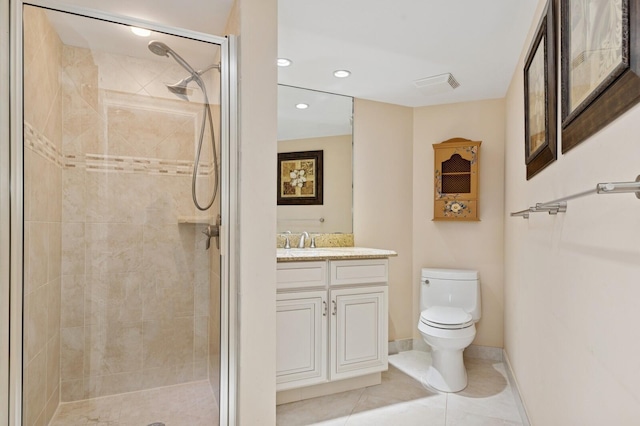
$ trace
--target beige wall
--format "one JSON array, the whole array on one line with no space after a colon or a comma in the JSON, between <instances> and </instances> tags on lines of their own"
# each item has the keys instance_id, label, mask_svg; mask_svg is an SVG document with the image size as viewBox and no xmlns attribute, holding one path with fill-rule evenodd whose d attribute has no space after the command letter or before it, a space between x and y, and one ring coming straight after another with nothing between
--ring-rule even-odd
<instances>
[{"instance_id":1,"label":"beige wall","mask_svg":"<svg viewBox=\"0 0 640 426\"><path fill-rule=\"evenodd\" d=\"M477 334L473 344L498 347L503 346L503 221L504 143L504 100L489 100L474 102L415 108L413 120L413 267L411 272L413 287L413 317L416 323L419 316L419 280L421 267L434 267L476 269L480 274L482 298L482 317L477 326ZM479 167L479 222L433 222L434 172L434 157L432 145L456 137L481 141ZM420 338L414 326L413 335Z\"/></svg>"},{"instance_id":2,"label":"beige wall","mask_svg":"<svg viewBox=\"0 0 640 426\"><path fill-rule=\"evenodd\" d=\"M494 100L419 108L410 108L356 99L354 127L354 231L356 245L397 250L398 257L390 259L389 340L419 338L416 326L419 315L419 271L423 266L479 269L482 281L483 315L474 344L502 347L503 308L502 299L502 256L504 125L504 100ZM474 140L482 140L480 174L480 222L433 222L433 152L432 145L453 137L464 137Z\"/></svg>"},{"instance_id":3,"label":"beige wall","mask_svg":"<svg viewBox=\"0 0 640 426\"><path fill-rule=\"evenodd\" d=\"M596 195L569 201L567 213L556 215L536 214L527 219L505 217L505 348L512 364L532 425L636 425L640 414L640 371L637 354L640 349L637 320L640 291L640 253L637 237L640 233L639 202L632 194ZM505 215L531 205L594 188L596 183L610 181L633 181L639 173L640 144L637 137L640 132L640 104L566 154L559 154L558 160L529 181L525 179L523 105L523 60L545 1L539 1L539 14L535 17L507 96Z\"/></svg>"},{"instance_id":4,"label":"beige wall","mask_svg":"<svg viewBox=\"0 0 640 426\"><path fill-rule=\"evenodd\" d=\"M278 152L289 152L319 150L323 150L323 205L304 205L300 206L282 205L277 207L278 232L283 232L287 230L326 233L335 232L352 233L352 135L343 135L318 138L313 138L278 141ZM318 218L323 218L325 222L320 222Z\"/></svg>"},{"instance_id":5,"label":"beige wall","mask_svg":"<svg viewBox=\"0 0 640 426\"><path fill-rule=\"evenodd\" d=\"M237 353L238 368L237 411L239 425L275 425L275 296L276 248L274 243L276 232L275 176L277 152L277 74L275 62L277 54L277 0L237 0L228 22L229 34L239 34L239 140L237 177L238 181L238 237L234 243L239 266L234 273L238 274L238 320L239 331Z\"/></svg>"},{"instance_id":6,"label":"beige wall","mask_svg":"<svg viewBox=\"0 0 640 426\"><path fill-rule=\"evenodd\" d=\"M412 165L413 148L412 129L413 112L411 108L359 99L355 99L354 107L354 233L356 246L395 250L399 255L390 259L389 278L389 340L411 338L416 322L411 314L413 303L412 244L413 188Z\"/></svg>"},{"instance_id":7,"label":"beige wall","mask_svg":"<svg viewBox=\"0 0 640 426\"><path fill-rule=\"evenodd\" d=\"M61 223L62 167L60 156L62 145L62 97L59 75L62 52L62 43L41 10L25 5L24 12L24 131L25 135L24 166L24 323L24 425L47 424L57 408L60 394L60 321L61 299Z\"/></svg>"}]
</instances>

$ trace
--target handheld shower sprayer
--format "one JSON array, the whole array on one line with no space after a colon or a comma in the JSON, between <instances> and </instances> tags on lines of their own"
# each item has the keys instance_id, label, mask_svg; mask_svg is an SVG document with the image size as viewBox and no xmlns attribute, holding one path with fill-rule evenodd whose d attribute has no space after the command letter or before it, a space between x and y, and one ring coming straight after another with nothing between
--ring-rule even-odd
<instances>
[{"instance_id":1,"label":"handheld shower sprayer","mask_svg":"<svg viewBox=\"0 0 640 426\"><path fill-rule=\"evenodd\" d=\"M172 49L164 43L160 42L156 40L149 41L148 47L151 52L159 56L164 56L168 57L170 56L180 65L191 74L193 78L197 78L198 74L183 58Z\"/></svg>"},{"instance_id":2,"label":"handheld shower sprayer","mask_svg":"<svg viewBox=\"0 0 640 426\"><path fill-rule=\"evenodd\" d=\"M148 49L153 53L159 56L171 57L181 66L190 73L190 76L181 80L173 85L166 85L168 90L187 101L187 86L191 81L195 81L202 91L204 98L204 109L202 122L200 127L199 138L195 156L192 177L192 198L196 208L202 211L208 210L213 204L216 198L219 184L219 171L212 116L205 84L199 75L213 68L221 69L219 64L213 65L201 71L197 71L177 53L164 43L153 39L148 45ZM200 205L196 195L196 184L205 129L208 120L211 137L211 144L213 159L214 175L214 179L213 191L211 197L206 205Z\"/></svg>"}]
</instances>

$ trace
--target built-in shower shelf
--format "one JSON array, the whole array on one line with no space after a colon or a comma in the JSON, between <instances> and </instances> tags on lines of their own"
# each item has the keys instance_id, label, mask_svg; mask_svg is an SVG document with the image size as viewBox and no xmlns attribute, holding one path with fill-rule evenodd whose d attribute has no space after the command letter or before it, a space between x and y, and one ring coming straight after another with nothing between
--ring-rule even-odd
<instances>
[{"instance_id":1,"label":"built-in shower shelf","mask_svg":"<svg viewBox=\"0 0 640 426\"><path fill-rule=\"evenodd\" d=\"M178 216L178 224L201 224L208 225L213 223L215 219L211 216Z\"/></svg>"}]
</instances>

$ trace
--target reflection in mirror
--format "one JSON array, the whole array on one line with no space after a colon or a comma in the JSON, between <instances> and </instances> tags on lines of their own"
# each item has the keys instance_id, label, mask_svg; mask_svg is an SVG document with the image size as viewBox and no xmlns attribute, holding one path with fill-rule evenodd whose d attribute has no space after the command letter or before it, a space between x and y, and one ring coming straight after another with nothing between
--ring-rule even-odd
<instances>
[{"instance_id":1,"label":"reflection in mirror","mask_svg":"<svg viewBox=\"0 0 640 426\"><path fill-rule=\"evenodd\" d=\"M281 233L286 231L297 232L307 231L317 233L352 233L352 191L353 187L352 172L352 123L353 99L350 97L283 85L278 85L278 153L322 150L324 159L323 186L324 200L322 205L278 205L277 210L277 230ZM295 108L299 104L309 105L304 109Z\"/></svg>"}]
</instances>

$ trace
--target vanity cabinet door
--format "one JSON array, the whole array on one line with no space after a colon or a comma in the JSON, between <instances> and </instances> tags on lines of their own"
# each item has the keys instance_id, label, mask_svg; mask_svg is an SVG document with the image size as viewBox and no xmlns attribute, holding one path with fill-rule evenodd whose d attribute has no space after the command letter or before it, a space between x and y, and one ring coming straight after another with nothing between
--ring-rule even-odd
<instances>
[{"instance_id":1,"label":"vanity cabinet door","mask_svg":"<svg viewBox=\"0 0 640 426\"><path fill-rule=\"evenodd\" d=\"M327 295L326 290L289 293L278 293L277 298L276 331L277 335L276 386L277 391L327 382L327 318L328 314Z\"/></svg>"},{"instance_id":2,"label":"vanity cabinet door","mask_svg":"<svg viewBox=\"0 0 640 426\"><path fill-rule=\"evenodd\" d=\"M330 376L331 380L343 379L383 371L388 368L387 316L388 290L387 286L373 286L369 287L330 289L331 309Z\"/></svg>"}]
</instances>

